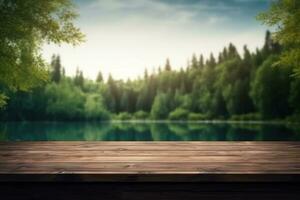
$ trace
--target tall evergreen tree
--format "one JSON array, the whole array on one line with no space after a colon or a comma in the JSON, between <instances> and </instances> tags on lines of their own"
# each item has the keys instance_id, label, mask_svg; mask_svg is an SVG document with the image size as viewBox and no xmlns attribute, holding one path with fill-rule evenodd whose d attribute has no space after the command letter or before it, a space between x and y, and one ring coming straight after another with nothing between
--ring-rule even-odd
<instances>
[{"instance_id":1,"label":"tall evergreen tree","mask_svg":"<svg viewBox=\"0 0 300 200\"><path fill-rule=\"evenodd\" d=\"M226 47L225 46L222 52L222 57L223 61L227 60L228 58L228 51Z\"/></svg>"},{"instance_id":2,"label":"tall evergreen tree","mask_svg":"<svg viewBox=\"0 0 300 200\"><path fill-rule=\"evenodd\" d=\"M96 82L98 83L102 83L103 81L103 76L101 72L99 71L97 75Z\"/></svg>"},{"instance_id":3,"label":"tall evergreen tree","mask_svg":"<svg viewBox=\"0 0 300 200\"><path fill-rule=\"evenodd\" d=\"M213 54L211 52L209 60L207 62L208 67L210 67L214 68L216 65L216 61Z\"/></svg>"},{"instance_id":4,"label":"tall evergreen tree","mask_svg":"<svg viewBox=\"0 0 300 200\"><path fill-rule=\"evenodd\" d=\"M120 97L118 87L116 82L113 78L111 74L110 74L108 79L107 82L108 93L107 94L107 103L110 110L110 111L115 112L119 112L119 103Z\"/></svg>"},{"instance_id":5,"label":"tall evergreen tree","mask_svg":"<svg viewBox=\"0 0 300 200\"><path fill-rule=\"evenodd\" d=\"M61 78L61 71L62 67L61 65L60 56L58 55L53 55L52 57L51 66L52 70L51 75L51 80L54 82L59 83Z\"/></svg>"},{"instance_id":6,"label":"tall evergreen tree","mask_svg":"<svg viewBox=\"0 0 300 200\"><path fill-rule=\"evenodd\" d=\"M285 116L290 113L290 109L287 96L288 98L290 95L290 87L291 81L290 77L291 73L290 69L277 66L278 67L273 67L273 63L278 62L278 58L274 56L270 56L262 65L257 71L254 82L252 83L251 96L252 97L256 107L265 119L276 118L281 118Z\"/></svg>"},{"instance_id":7,"label":"tall evergreen tree","mask_svg":"<svg viewBox=\"0 0 300 200\"><path fill-rule=\"evenodd\" d=\"M66 77L66 74L64 66L62 69L62 77Z\"/></svg>"},{"instance_id":8,"label":"tall evergreen tree","mask_svg":"<svg viewBox=\"0 0 300 200\"><path fill-rule=\"evenodd\" d=\"M158 93L158 94L155 98L152 108L151 112L151 116L155 119L165 119L167 118L169 113L168 106L168 95L164 93Z\"/></svg>"},{"instance_id":9,"label":"tall evergreen tree","mask_svg":"<svg viewBox=\"0 0 300 200\"><path fill-rule=\"evenodd\" d=\"M228 54L227 55L229 59L230 59L234 58L239 57L238 51L237 50L235 46L231 43L230 42L228 49Z\"/></svg>"},{"instance_id":10,"label":"tall evergreen tree","mask_svg":"<svg viewBox=\"0 0 300 200\"><path fill-rule=\"evenodd\" d=\"M167 59L166 62L165 67L165 71L171 71L171 67L169 59Z\"/></svg>"},{"instance_id":11,"label":"tall evergreen tree","mask_svg":"<svg viewBox=\"0 0 300 200\"><path fill-rule=\"evenodd\" d=\"M200 69L202 70L204 67L204 59L202 54L201 53L199 60L199 64L198 64Z\"/></svg>"},{"instance_id":12,"label":"tall evergreen tree","mask_svg":"<svg viewBox=\"0 0 300 200\"><path fill-rule=\"evenodd\" d=\"M145 69L144 74L144 80L148 80L149 74L148 76L148 71L149 70Z\"/></svg>"},{"instance_id":13,"label":"tall evergreen tree","mask_svg":"<svg viewBox=\"0 0 300 200\"><path fill-rule=\"evenodd\" d=\"M76 69L76 74L74 80L74 84L82 89L83 89L84 81L83 72L79 70L79 68Z\"/></svg>"},{"instance_id":14,"label":"tall evergreen tree","mask_svg":"<svg viewBox=\"0 0 300 200\"><path fill-rule=\"evenodd\" d=\"M197 58L195 54L193 54L191 62L191 65L192 69L197 69L198 67L198 63Z\"/></svg>"},{"instance_id":15,"label":"tall evergreen tree","mask_svg":"<svg viewBox=\"0 0 300 200\"><path fill-rule=\"evenodd\" d=\"M129 92L128 90L124 90L122 93L121 99L120 102L120 110L124 112L129 112Z\"/></svg>"}]
</instances>

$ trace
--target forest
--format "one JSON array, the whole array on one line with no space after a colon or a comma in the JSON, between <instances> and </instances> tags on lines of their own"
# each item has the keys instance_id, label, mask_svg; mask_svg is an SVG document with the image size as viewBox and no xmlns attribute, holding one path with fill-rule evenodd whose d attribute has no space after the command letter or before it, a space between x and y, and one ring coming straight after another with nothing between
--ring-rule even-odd
<instances>
[{"instance_id":1,"label":"forest","mask_svg":"<svg viewBox=\"0 0 300 200\"><path fill-rule=\"evenodd\" d=\"M144 75L134 80L116 80L110 75L106 81L100 71L95 81L85 78L83 72L78 69L75 77L66 76L63 66L63 59L58 55L53 55L52 60L47 69L47 78L38 86L29 91L7 91L9 98L5 107L0 109L0 120L5 121L90 121L112 120L215 120L281 120L286 119L295 121L299 119L300 109L300 79L294 76L292 67L283 66L279 60L284 47L273 40L271 33L267 31L265 37L265 41L261 48L252 53L245 45L241 56L236 47L231 43L217 55L212 54L206 60L203 55L193 54L187 65L179 70L174 70L171 61L167 58L165 66L157 68L151 72L145 70ZM30 77L25 78L30 82Z\"/></svg>"},{"instance_id":2,"label":"forest","mask_svg":"<svg viewBox=\"0 0 300 200\"><path fill-rule=\"evenodd\" d=\"M82 71L78 69L74 77L67 76L63 64L64 58L54 54L51 63L46 63L41 56L42 45L46 43L79 45L86 40L85 35L73 22L78 16L78 11L71 0L35 1L15 1L2 0L0 4L0 62L0 121L93 121L116 120L242 120L278 120L299 121L300 117L300 25L299 14L300 2L296 0L278 0L271 3L269 10L261 13L256 18L272 29L272 33L267 30L263 45L252 52L245 45L243 51L238 51L234 44L230 43L217 55L205 57L197 52L191 56L187 65L178 70L178 66L173 66L171 60L167 59L164 66L158 67L151 71L145 70L144 75L135 79L117 80L110 76L105 80L100 69L96 80L91 80L85 77Z\"/></svg>"}]
</instances>

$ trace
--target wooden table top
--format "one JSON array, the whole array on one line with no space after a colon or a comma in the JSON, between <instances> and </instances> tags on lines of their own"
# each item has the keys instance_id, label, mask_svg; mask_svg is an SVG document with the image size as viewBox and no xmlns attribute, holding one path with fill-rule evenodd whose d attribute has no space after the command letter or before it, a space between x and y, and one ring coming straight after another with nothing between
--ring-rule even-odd
<instances>
[{"instance_id":1,"label":"wooden table top","mask_svg":"<svg viewBox=\"0 0 300 200\"><path fill-rule=\"evenodd\" d=\"M0 181L127 181L132 182L147 181L175 181L179 182L216 181L220 182L251 181L299 181L300 173L300 142L95 142L64 142L49 141L45 142L0 142Z\"/></svg>"}]
</instances>

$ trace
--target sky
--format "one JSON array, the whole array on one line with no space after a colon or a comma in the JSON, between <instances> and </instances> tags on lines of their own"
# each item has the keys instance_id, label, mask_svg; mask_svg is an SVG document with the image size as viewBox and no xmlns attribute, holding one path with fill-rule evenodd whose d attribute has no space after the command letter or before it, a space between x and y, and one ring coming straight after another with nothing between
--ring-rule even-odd
<instances>
[{"instance_id":1,"label":"sky","mask_svg":"<svg viewBox=\"0 0 300 200\"><path fill-rule=\"evenodd\" d=\"M75 47L63 44L59 46L48 44L44 45L42 54L45 60L49 62L53 54L59 54L67 75L73 76L78 68L83 71L85 78L95 79L100 70L106 79L110 73L116 79L132 79L143 75L145 68L150 72L165 64L166 59L169 58L173 69L179 69L186 66L188 61L194 53L198 56L202 54L207 58L211 52L216 56L223 48L231 42L236 46L241 54L244 44L252 51L263 45L264 35L267 28L254 18L258 13L267 9L271 0L73 0L80 16L74 22L86 36L86 42Z\"/></svg>"}]
</instances>

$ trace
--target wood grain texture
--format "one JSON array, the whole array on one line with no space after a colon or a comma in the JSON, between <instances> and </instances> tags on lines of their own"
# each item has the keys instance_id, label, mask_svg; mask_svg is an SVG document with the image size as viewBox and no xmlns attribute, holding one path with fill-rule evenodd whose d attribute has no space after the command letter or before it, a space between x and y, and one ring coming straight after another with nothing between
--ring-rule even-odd
<instances>
[{"instance_id":1,"label":"wood grain texture","mask_svg":"<svg viewBox=\"0 0 300 200\"><path fill-rule=\"evenodd\" d=\"M0 142L0 181L61 181L65 180L86 181L127 181L131 182L148 181L182 181L186 182L209 181L227 181L231 182L238 181L299 181L300 171L300 142L6 142Z\"/></svg>"}]
</instances>

